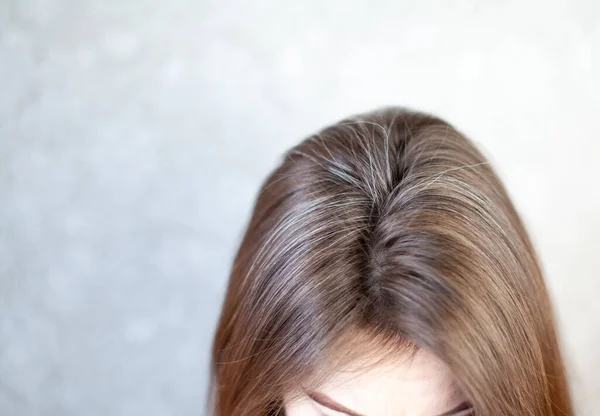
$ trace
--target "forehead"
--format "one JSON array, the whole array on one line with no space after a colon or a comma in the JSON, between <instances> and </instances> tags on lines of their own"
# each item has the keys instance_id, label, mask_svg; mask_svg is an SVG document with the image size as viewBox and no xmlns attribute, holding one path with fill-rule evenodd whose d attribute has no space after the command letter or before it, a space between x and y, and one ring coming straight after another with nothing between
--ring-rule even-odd
<instances>
[{"instance_id":1,"label":"forehead","mask_svg":"<svg viewBox=\"0 0 600 416\"><path fill-rule=\"evenodd\" d=\"M460 403L464 399L457 388L452 371L434 355L422 349L412 354L401 354L383 361L373 363L359 360L335 372L325 384L319 388L319 392L355 411L365 415L431 416L443 413Z\"/></svg>"}]
</instances>

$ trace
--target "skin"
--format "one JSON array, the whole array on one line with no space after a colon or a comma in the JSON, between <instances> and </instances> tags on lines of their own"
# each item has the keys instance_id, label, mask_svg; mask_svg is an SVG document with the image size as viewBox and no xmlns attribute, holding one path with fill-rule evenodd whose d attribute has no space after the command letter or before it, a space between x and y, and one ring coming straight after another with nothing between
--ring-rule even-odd
<instances>
[{"instance_id":1,"label":"skin","mask_svg":"<svg viewBox=\"0 0 600 416\"><path fill-rule=\"evenodd\" d=\"M302 390L300 398L293 401L284 399L286 416L463 416L471 415L466 398L460 390L452 373L435 355L419 349L413 357L402 355L372 365L364 361L357 361L347 368L341 369L332 375L328 381L316 391Z\"/></svg>"}]
</instances>

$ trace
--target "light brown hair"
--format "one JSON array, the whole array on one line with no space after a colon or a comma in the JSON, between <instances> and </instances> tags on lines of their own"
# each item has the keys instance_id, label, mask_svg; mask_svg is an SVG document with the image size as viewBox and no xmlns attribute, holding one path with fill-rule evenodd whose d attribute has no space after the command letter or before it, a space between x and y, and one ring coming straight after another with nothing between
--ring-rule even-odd
<instances>
[{"instance_id":1,"label":"light brown hair","mask_svg":"<svg viewBox=\"0 0 600 416\"><path fill-rule=\"evenodd\" d=\"M341 361L352 358L352 333L366 333L389 351L409 345L430 350L450 367L479 416L568 416L573 415L549 299L534 248L505 188L488 161L470 140L440 118L400 108L388 108L344 120L315 134L288 151L280 165L269 175L257 198L252 216L234 261L212 351L212 382L210 412L218 416L250 416L283 415L282 397L301 386L315 386L327 376L326 364L333 354Z\"/></svg>"}]
</instances>

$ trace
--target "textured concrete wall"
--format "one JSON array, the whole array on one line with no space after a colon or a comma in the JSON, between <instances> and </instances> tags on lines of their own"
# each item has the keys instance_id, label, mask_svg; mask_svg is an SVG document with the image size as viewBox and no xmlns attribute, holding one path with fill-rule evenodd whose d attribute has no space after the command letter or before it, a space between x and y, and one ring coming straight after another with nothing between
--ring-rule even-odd
<instances>
[{"instance_id":1,"label":"textured concrete wall","mask_svg":"<svg viewBox=\"0 0 600 416\"><path fill-rule=\"evenodd\" d=\"M580 414L594 416L600 409L600 194L597 169L600 147L600 4L596 0L430 1L239 0L0 0L0 415L202 415L207 379L208 351L231 259L259 184L283 150L316 129L349 114L393 103L435 112L460 127L478 143L502 175L539 248L558 315Z\"/></svg>"}]
</instances>

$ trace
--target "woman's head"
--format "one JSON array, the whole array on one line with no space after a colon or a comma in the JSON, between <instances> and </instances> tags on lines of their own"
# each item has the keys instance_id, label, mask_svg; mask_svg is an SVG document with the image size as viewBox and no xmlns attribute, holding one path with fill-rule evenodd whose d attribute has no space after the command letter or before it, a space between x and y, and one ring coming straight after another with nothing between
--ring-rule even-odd
<instances>
[{"instance_id":1,"label":"woman's head","mask_svg":"<svg viewBox=\"0 0 600 416\"><path fill-rule=\"evenodd\" d=\"M218 416L288 414L298 416L325 414L325 408L315 403L313 392L333 392L344 406L343 397L355 397L353 410L372 416L381 408L389 415L438 416L467 400L478 415L571 415L571 409L548 297L532 245L504 187L487 161L469 140L444 121L431 116L402 109L387 109L346 119L315 134L287 152L280 166L268 177L261 190L234 264L213 348L214 410ZM387 407L373 407L372 390ZM322 413L306 413L308 404Z\"/></svg>"}]
</instances>

